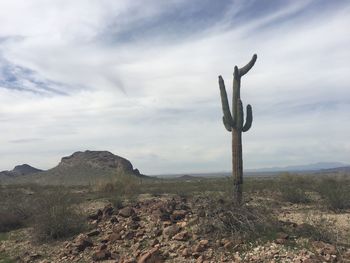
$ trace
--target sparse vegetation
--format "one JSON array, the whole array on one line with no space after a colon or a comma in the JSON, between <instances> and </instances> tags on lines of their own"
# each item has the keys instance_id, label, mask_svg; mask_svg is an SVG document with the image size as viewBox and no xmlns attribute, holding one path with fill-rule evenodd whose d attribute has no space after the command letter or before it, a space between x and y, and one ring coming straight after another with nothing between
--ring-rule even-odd
<instances>
[{"instance_id":1,"label":"sparse vegetation","mask_svg":"<svg viewBox=\"0 0 350 263\"><path fill-rule=\"evenodd\" d=\"M328 207L333 210L338 211L350 208L350 179L342 179L342 180L334 178L323 178L316 184L317 188L316 191L323 197Z\"/></svg>"},{"instance_id":2,"label":"sparse vegetation","mask_svg":"<svg viewBox=\"0 0 350 263\"><path fill-rule=\"evenodd\" d=\"M306 203L310 202L310 197L308 193L310 186L309 182L310 180L304 177L298 175L294 175L287 173L283 173L285 174L280 175L278 179L278 187L281 194L282 199L285 201L293 203Z\"/></svg>"},{"instance_id":3,"label":"sparse vegetation","mask_svg":"<svg viewBox=\"0 0 350 263\"><path fill-rule=\"evenodd\" d=\"M201 218L199 223L202 230L202 232L215 236L215 239L226 237L229 237L236 242L259 240L273 238L279 230L279 226L277 218L273 215L272 211L263 205L245 205L238 207L232 203L229 199L221 197L212 197L207 198L206 206L202 208L206 215ZM203 196L201 200L206 199Z\"/></svg>"},{"instance_id":4,"label":"sparse vegetation","mask_svg":"<svg viewBox=\"0 0 350 263\"><path fill-rule=\"evenodd\" d=\"M86 226L88 214L83 214L79 208L98 203L106 204L111 202L113 210L107 218L103 207L97 216L98 228L105 227L113 218L116 226L137 217L130 212L131 207L141 218L130 226L132 232L138 233L137 224L153 224L151 229L165 230L167 224L176 224L177 220L171 218L173 211L179 212L178 217L184 211L186 219L180 233L190 233L188 244L198 242L191 239L192 234L208 240L212 247L214 239L230 248L230 251L242 251L242 255L256 246L262 246L276 242L281 233L290 237L277 242L286 242L281 244L299 249L301 245L296 243L299 238L304 241L303 249L312 249L313 242L324 242L339 247L346 247L349 242L350 233L346 228L342 230L340 223L345 221L336 221L338 215L347 218L347 187L349 187L349 177L338 178L306 176L290 174L284 174L277 177L246 178L243 190L245 192L243 205L238 207L232 203L231 196L234 178L148 179L119 175L114 178L105 178L94 185L79 187L67 187L28 185L7 186L0 188L0 213L7 215L0 217L1 227L6 225L2 222L11 211L16 211L20 218L19 224L8 227L4 230L12 232L0 234L0 243L25 242L29 239L39 241L39 245L54 244L62 244L62 242L48 242L54 240L65 240L70 243L71 237L90 231ZM8 247L0 257L0 262L13 262L10 258L17 254ZM125 208L132 214L130 218L119 217L118 212ZM165 242L164 249L175 240L167 242L162 233L157 239L161 242ZM158 213L164 217L164 225L153 218ZM149 245L146 241L140 241L142 250L147 250ZM28 234L23 236L21 228L13 231L13 229L24 227ZM147 217L140 215L140 210L148 213ZM101 233L95 238L99 240L104 237ZM216 253L221 253L219 248L215 248ZM30 246L35 246L36 242L32 242ZM152 210L158 206L160 210Z\"/></svg>"},{"instance_id":5,"label":"sparse vegetation","mask_svg":"<svg viewBox=\"0 0 350 263\"><path fill-rule=\"evenodd\" d=\"M85 218L79 209L78 206L74 205L74 201L71 194L66 190L62 188L58 188L53 192L46 192L42 193L38 196L34 214L32 218L33 228L33 233L36 240L40 241L44 241L60 239L72 236L84 230L85 224Z\"/></svg>"}]
</instances>

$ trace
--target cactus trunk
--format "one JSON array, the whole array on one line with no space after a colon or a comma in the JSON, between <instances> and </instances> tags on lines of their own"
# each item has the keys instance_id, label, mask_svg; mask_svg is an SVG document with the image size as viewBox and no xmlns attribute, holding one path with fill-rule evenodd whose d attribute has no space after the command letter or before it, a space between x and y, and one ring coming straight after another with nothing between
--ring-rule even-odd
<instances>
[{"instance_id":1,"label":"cactus trunk","mask_svg":"<svg viewBox=\"0 0 350 263\"><path fill-rule=\"evenodd\" d=\"M243 173L243 168L242 147L242 133L238 131L234 128L231 133L232 133L232 174L234 179L233 200L239 206L242 202L242 195Z\"/></svg>"},{"instance_id":2,"label":"cactus trunk","mask_svg":"<svg viewBox=\"0 0 350 263\"><path fill-rule=\"evenodd\" d=\"M219 84L222 106L224 116L223 117L223 122L226 129L232 133L232 172L234 180L233 199L233 203L237 205L242 205L243 172L242 143L242 132L245 132L249 130L251 126L253 118L252 112L252 108L248 103L246 111L246 120L244 125L244 117L242 101L240 97L241 77L247 73L252 68L258 56L254 55L250 62L245 66L239 69L235 65L234 72L233 87L232 110L232 116L231 114L224 82L221 76L219 76Z\"/></svg>"}]
</instances>

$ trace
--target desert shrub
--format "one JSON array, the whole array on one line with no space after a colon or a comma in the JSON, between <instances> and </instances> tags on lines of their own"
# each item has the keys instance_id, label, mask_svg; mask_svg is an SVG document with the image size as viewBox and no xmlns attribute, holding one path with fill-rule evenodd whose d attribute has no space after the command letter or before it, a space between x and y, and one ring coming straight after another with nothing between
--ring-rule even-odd
<instances>
[{"instance_id":1,"label":"desert shrub","mask_svg":"<svg viewBox=\"0 0 350 263\"><path fill-rule=\"evenodd\" d=\"M340 239L340 232L337 228L334 220L324 215L315 215L307 214L304 220L305 223L301 224L296 228L295 233L299 236L305 237L317 241L321 241L329 243L337 243Z\"/></svg>"},{"instance_id":2,"label":"desert shrub","mask_svg":"<svg viewBox=\"0 0 350 263\"><path fill-rule=\"evenodd\" d=\"M216 236L216 238L229 237L235 240L246 240L269 239L274 236L279 229L278 221L268 209L262 205L256 206L251 206L245 205L238 207L233 205L232 200L228 198L226 199L219 195L214 196L203 197L201 203L204 204L200 206L201 211L197 211L204 216L199 219L200 232Z\"/></svg>"},{"instance_id":3,"label":"desert shrub","mask_svg":"<svg viewBox=\"0 0 350 263\"><path fill-rule=\"evenodd\" d=\"M0 232L4 232L19 228L25 225L26 220L30 215L30 214L27 208L28 200L30 200L19 191L15 189L1 189L0 194Z\"/></svg>"},{"instance_id":4,"label":"desert shrub","mask_svg":"<svg viewBox=\"0 0 350 263\"><path fill-rule=\"evenodd\" d=\"M310 201L310 198L307 192L309 189L309 180L303 177L296 175L292 175L288 173L284 173L279 176L278 181L278 186L282 199L285 201L293 203L306 203Z\"/></svg>"},{"instance_id":5,"label":"desert shrub","mask_svg":"<svg viewBox=\"0 0 350 263\"><path fill-rule=\"evenodd\" d=\"M85 218L79 210L78 206L74 205L74 200L69 192L62 188L60 189L55 189L55 192L48 191L41 194L37 197L36 204L32 221L33 225L33 233L36 240L41 241L46 241L65 238L77 234L85 228Z\"/></svg>"},{"instance_id":6,"label":"desert shrub","mask_svg":"<svg viewBox=\"0 0 350 263\"><path fill-rule=\"evenodd\" d=\"M332 178L321 178L318 183L316 190L324 199L326 203L329 208L336 211L350 208L350 184L348 180L342 179L344 180L339 180Z\"/></svg>"},{"instance_id":7,"label":"desert shrub","mask_svg":"<svg viewBox=\"0 0 350 263\"><path fill-rule=\"evenodd\" d=\"M0 211L0 232L5 232L22 227L24 223L24 220L21 215L13 211L8 210L6 211Z\"/></svg>"},{"instance_id":8,"label":"desert shrub","mask_svg":"<svg viewBox=\"0 0 350 263\"><path fill-rule=\"evenodd\" d=\"M131 197L136 195L139 194L140 190L141 179L134 176L129 175L125 174L118 174L118 175L105 178L101 179L95 183L94 188L94 190L102 194L103 195L104 194L109 196L111 195L115 195L123 197Z\"/></svg>"}]
</instances>

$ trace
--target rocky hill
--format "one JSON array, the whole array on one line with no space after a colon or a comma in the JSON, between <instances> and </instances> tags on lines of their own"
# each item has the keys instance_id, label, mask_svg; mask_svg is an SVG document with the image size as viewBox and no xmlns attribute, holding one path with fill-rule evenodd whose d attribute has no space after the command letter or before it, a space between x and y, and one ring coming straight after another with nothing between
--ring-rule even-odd
<instances>
[{"instance_id":1,"label":"rocky hill","mask_svg":"<svg viewBox=\"0 0 350 263\"><path fill-rule=\"evenodd\" d=\"M35 168L27 164L21 164L23 165L19 165L15 166L13 170L8 171L4 171L0 172L0 182L3 181L10 181L15 180L20 177L23 176L40 173L42 170Z\"/></svg>"},{"instance_id":2,"label":"rocky hill","mask_svg":"<svg viewBox=\"0 0 350 263\"><path fill-rule=\"evenodd\" d=\"M12 171L4 171L2 176L0 176L0 182L9 177L8 173L14 173L15 169L17 174L24 174L20 177L16 177L16 182L25 183L55 184L74 185L85 185L95 183L99 180L102 179L114 178L123 175L142 177L138 169L134 169L130 161L124 158L107 151L86 151L82 152L80 151L72 154L72 155L62 158L59 164L55 167L46 171L42 171L32 167L30 168L26 166L18 166Z\"/></svg>"}]
</instances>

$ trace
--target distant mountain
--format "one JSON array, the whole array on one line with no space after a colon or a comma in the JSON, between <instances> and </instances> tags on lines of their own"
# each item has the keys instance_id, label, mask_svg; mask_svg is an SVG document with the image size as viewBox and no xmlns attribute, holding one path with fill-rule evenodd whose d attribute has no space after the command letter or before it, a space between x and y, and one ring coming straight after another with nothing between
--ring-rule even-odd
<instances>
[{"instance_id":1,"label":"distant mountain","mask_svg":"<svg viewBox=\"0 0 350 263\"><path fill-rule=\"evenodd\" d=\"M248 169L245 171L249 173L254 172L260 173L263 172L293 172L310 171L314 171L326 169L330 169L347 166L348 165L340 162L319 162L317 163L291 166L281 167L262 168L260 169Z\"/></svg>"},{"instance_id":2,"label":"distant mountain","mask_svg":"<svg viewBox=\"0 0 350 263\"><path fill-rule=\"evenodd\" d=\"M35 168L27 164L21 164L23 165L19 165L15 166L13 170L8 171L4 171L0 172L0 178L3 177L10 177L23 176L38 173L42 172L42 170Z\"/></svg>"},{"instance_id":3,"label":"distant mountain","mask_svg":"<svg viewBox=\"0 0 350 263\"><path fill-rule=\"evenodd\" d=\"M25 175L15 181L23 183L29 182L45 184L83 185L93 184L102 179L115 178L124 175L129 176L144 177L137 169L134 169L130 161L124 158L107 151L87 151L83 152L76 152L69 156L62 158L60 163L55 167L46 171L42 171ZM25 170L19 168L16 170L20 171Z\"/></svg>"},{"instance_id":4,"label":"distant mountain","mask_svg":"<svg viewBox=\"0 0 350 263\"><path fill-rule=\"evenodd\" d=\"M342 166L344 167L339 167L335 168L323 169L316 172L320 173L350 173L350 166Z\"/></svg>"}]
</instances>

